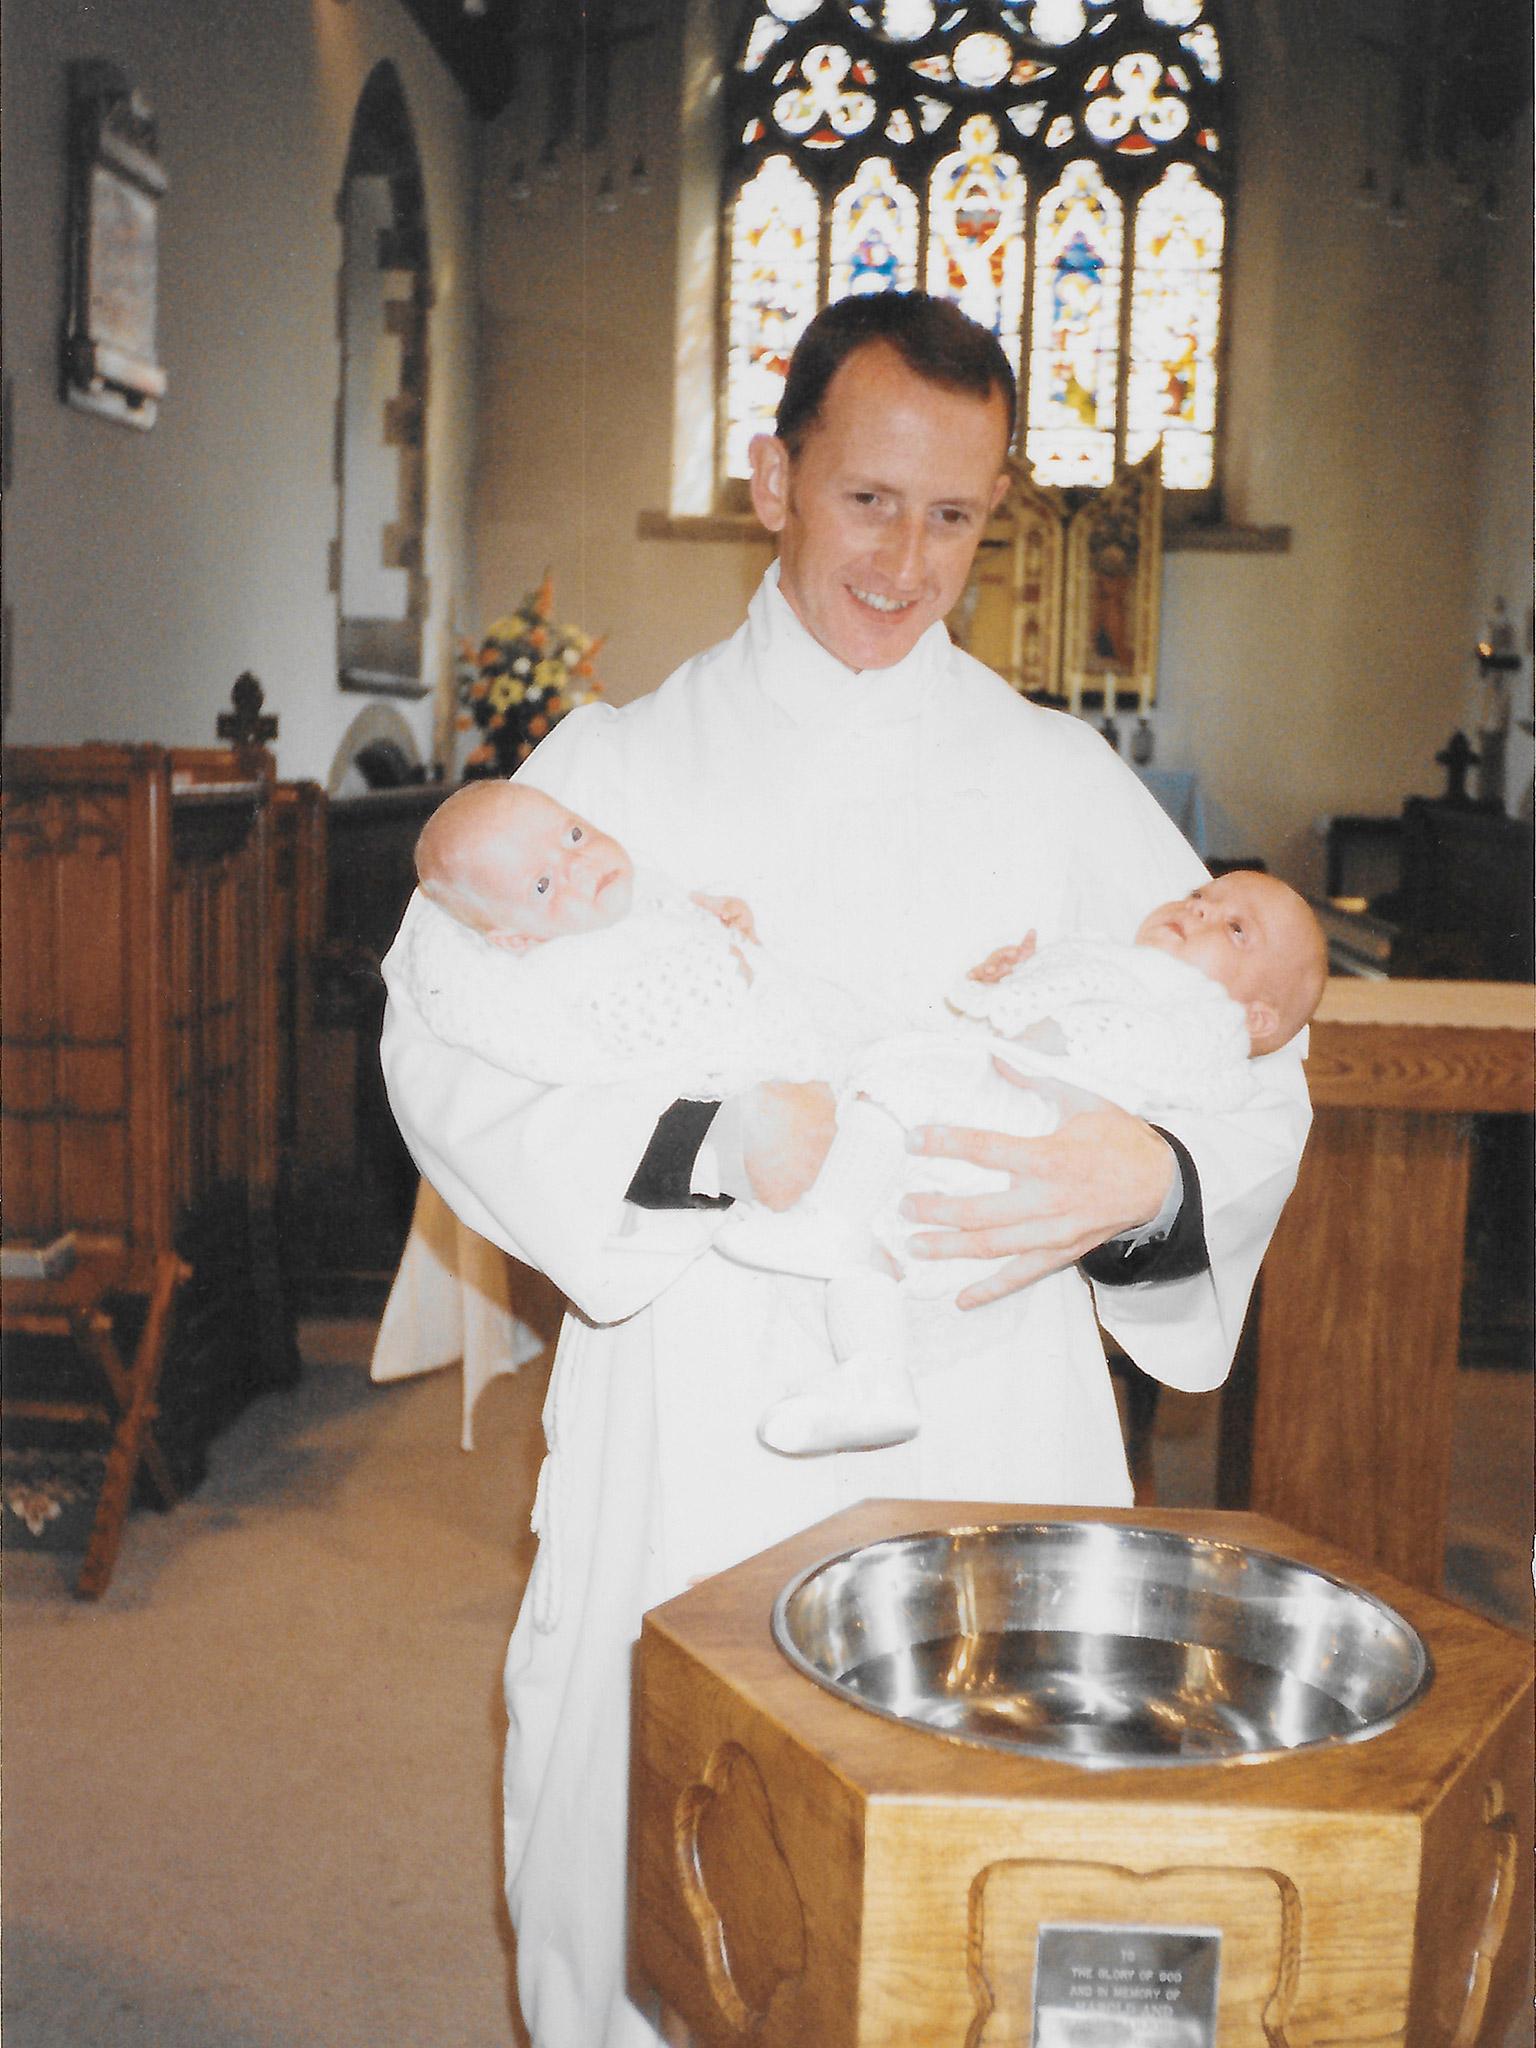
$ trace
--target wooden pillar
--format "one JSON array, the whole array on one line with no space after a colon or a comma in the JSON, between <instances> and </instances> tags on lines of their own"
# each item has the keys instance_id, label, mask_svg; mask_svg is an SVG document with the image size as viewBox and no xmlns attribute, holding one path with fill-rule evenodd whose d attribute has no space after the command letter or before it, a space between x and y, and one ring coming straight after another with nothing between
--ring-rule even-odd
<instances>
[{"instance_id":1,"label":"wooden pillar","mask_svg":"<svg viewBox=\"0 0 1536 2048\"><path fill-rule=\"evenodd\" d=\"M1536 988L1512 984L1335 980L1313 1025L1308 1072L1317 1117L1297 1186L1265 1262L1259 1314L1250 1496L1252 1507L1315 1534L1411 1583L1435 1589L1441 1584L1449 1488L1472 1112L1531 1111Z\"/></svg>"}]
</instances>

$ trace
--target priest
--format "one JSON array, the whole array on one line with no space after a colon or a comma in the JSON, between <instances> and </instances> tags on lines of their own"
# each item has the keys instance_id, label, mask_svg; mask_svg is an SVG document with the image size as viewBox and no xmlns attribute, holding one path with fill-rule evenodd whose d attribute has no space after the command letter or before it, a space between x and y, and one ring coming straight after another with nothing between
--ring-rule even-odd
<instances>
[{"instance_id":1,"label":"priest","mask_svg":"<svg viewBox=\"0 0 1536 2048\"><path fill-rule=\"evenodd\" d=\"M812 1085L771 1089L730 1105L675 1103L647 1086L532 1087L430 1037L397 971L390 956L383 1060L394 1111L423 1172L465 1223L549 1275L570 1300L544 1415L548 1448L534 1511L540 1547L507 1660L506 1867L524 2015L536 2048L633 2048L666 2037L624 1984L627 1715L631 1648L646 1608L848 1504L873 1495L1123 1506L1132 1496L1095 1314L1129 1354L1164 1383L1206 1390L1226 1374L1256 1269L1295 1173L1309 1117L1297 1043L1258 1061L1251 1105L1226 1118L1182 1114L1161 1131L1091 1097L1068 1102L1055 1134L1034 1140L939 1128L915 1135L916 1149L998 1168L996 1192L910 1197L918 1255L1000 1258L1004 1265L955 1301L913 1305L911 1341L923 1419L913 1442L884 1450L787 1459L758 1442L762 1410L828 1363L819 1285L735 1266L711 1247L733 1192L785 1204L814 1179L830 1136L829 1101ZM745 898L766 947L916 1023L939 1015L943 990L994 948L1032 927L1044 942L1088 928L1129 939L1148 909L1201 881L1201 865L1132 773L1087 725L1026 702L951 643L944 627L1005 481L1015 385L997 342L950 307L920 294L840 301L811 323L791 363L775 434L753 444L752 503L780 547L739 631L634 704L572 713L520 772L682 884Z\"/></svg>"}]
</instances>

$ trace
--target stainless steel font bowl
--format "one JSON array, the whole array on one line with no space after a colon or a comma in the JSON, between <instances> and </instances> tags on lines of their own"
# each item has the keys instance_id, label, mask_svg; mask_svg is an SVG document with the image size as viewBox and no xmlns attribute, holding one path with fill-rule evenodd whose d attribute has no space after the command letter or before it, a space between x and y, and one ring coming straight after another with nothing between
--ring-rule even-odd
<instances>
[{"instance_id":1,"label":"stainless steel font bowl","mask_svg":"<svg viewBox=\"0 0 1536 2048\"><path fill-rule=\"evenodd\" d=\"M944 1529L880 1541L823 1560L792 1580L774 1604L773 1636L793 1664L821 1685L875 1713L993 1748L1098 1767L1209 1764L1365 1739L1393 1724L1430 1685L1431 1659L1417 1632L1379 1599L1323 1572L1263 1551L1172 1532L1088 1521L1026 1523Z\"/></svg>"}]
</instances>

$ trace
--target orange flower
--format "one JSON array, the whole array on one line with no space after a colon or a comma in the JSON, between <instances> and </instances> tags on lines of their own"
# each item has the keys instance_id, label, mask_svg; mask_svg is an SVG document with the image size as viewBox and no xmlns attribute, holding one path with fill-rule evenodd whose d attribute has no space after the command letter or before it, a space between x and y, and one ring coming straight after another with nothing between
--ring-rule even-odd
<instances>
[{"instance_id":1,"label":"orange flower","mask_svg":"<svg viewBox=\"0 0 1536 2048\"><path fill-rule=\"evenodd\" d=\"M528 635L529 643L534 649L542 651L546 645L548 637L544 627L535 627Z\"/></svg>"},{"instance_id":2,"label":"orange flower","mask_svg":"<svg viewBox=\"0 0 1536 2048\"><path fill-rule=\"evenodd\" d=\"M543 737L550 730L548 720L541 716L536 716L529 721L527 729L530 736L535 739Z\"/></svg>"}]
</instances>

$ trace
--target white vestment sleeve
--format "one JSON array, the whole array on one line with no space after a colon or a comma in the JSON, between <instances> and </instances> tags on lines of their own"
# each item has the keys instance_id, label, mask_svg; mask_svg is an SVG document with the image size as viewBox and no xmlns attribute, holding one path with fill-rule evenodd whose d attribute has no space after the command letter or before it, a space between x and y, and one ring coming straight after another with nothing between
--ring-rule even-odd
<instances>
[{"instance_id":1,"label":"white vestment sleeve","mask_svg":"<svg viewBox=\"0 0 1536 2048\"><path fill-rule=\"evenodd\" d=\"M1241 1330L1254 1280L1280 1211L1293 1186L1311 1114L1301 1070L1305 1037L1255 1065L1259 1088L1246 1108L1219 1116L1169 1111L1154 1118L1183 1142L1197 1164L1210 1269L1187 1279L1094 1286L1096 1311L1105 1330L1151 1377L1186 1390L1203 1392L1220 1384L1227 1374Z\"/></svg>"},{"instance_id":2,"label":"white vestment sleeve","mask_svg":"<svg viewBox=\"0 0 1536 2048\"><path fill-rule=\"evenodd\" d=\"M523 1081L464 1049L446 1045L431 1034L412 1000L404 968L408 930L421 900L415 898L383 968L389 998L380 1050L387 1092L403 1137L424 1176L465 1224L547 1275L581 1313L595 1324L622 1320L655 1299L709 1243L722 1218L717 1210L642 1211L624 1201L625 1191L674 1092L664 1081L619 1085L548 1087Z\"/></svg>"}]
</instances>

